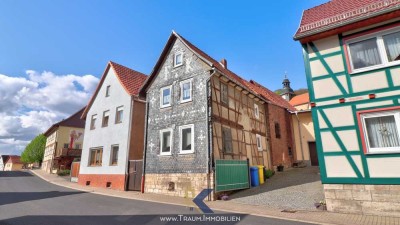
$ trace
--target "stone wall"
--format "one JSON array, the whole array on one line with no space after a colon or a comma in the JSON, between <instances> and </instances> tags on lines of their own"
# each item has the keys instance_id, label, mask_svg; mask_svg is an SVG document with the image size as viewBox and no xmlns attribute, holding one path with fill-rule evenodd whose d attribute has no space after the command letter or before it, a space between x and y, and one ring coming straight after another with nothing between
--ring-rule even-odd
<instances>
[{"instance_id":1,"label":"stone wall","mask_svg":"<svg viewBox=\"0 0 400 225\"><path fill-rule=\"evenodd\" d=\"M207 181L207 173L174 173L172 174L146 174L145 181L145 193L151 193L164 194L166 195L184 197L193 198L199 194L203 189L207 189L208 187L213 188L213 176L214 175L210 174L210 182L209 187ZM169 186L170 182L174 182L174 190L169 190Z\"/></svg>"},{"instance_id":2,"label":"stone wall","mask_svg":"<svg viewBox=\"0 0 400 225\"><path fill-rule=\"evenodd\" d=\"M386 216L400 216L400 185L364 185L342 184L325 184L324 187L326 202L328 211L347 213L357 213Z\"/></svg>"}]
</instances>

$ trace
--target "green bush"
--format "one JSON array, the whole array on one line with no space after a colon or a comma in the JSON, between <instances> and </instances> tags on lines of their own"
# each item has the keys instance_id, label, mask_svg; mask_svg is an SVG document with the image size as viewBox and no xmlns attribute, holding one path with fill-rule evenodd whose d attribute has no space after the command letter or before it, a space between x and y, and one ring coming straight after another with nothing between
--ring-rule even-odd
<instances>
[{"instance_id":1,"label":"green bush","mask_svg":"<svg viewBox=\"0 0 400 225\"><path fill-rule=\"evenodd\" d=\"M70 170L59 170L57 173L58 176L69 176L70 174Z\"/></svg>"},{"instance_id":2,"label":"green bush","mask_svg":"<svg viewBox=\"0 0 400 225\"><path fill-rule=\"evenodd\" d=\"M265 179L268 179L274 175L275 171L273 170L267 169L265 172Z\"/></svg>"}]
</instances>

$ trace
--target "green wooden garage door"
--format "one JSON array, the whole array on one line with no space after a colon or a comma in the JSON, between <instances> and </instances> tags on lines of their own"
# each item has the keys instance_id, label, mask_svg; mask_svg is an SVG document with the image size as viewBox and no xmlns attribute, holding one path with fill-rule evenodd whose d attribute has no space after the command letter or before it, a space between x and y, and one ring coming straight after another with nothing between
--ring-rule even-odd
<instances>
[{"instance_id":1,"label":"green wooden garage door","mask_svg":"<svg viewBox=\"0 0 400 225\"><path fill-rule=\"evenodd\" d=\"M216 160L216 169L215 174L216 172L215 192L228 191L232 190L245 189L250 187L249 180L249 166L247 160Z\"/></svg>"}]
</instances>

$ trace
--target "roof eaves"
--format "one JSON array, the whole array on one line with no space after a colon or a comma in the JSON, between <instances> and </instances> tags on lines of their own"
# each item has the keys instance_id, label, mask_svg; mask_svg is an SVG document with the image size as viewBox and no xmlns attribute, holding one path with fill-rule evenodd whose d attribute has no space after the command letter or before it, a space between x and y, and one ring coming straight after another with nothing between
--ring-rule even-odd
<instances>
[{"instance_id":1,"label":"roof eaves","mask_svg":"<svg viewBox=\"0 0 400 225\"><path fill-rule=\"evenodd\" d=\"M297 32L293 38L296 41L306 37L310 36L330 30L347 25L361 21L367 19L377 16L392 12L393 12L400 9L400 5L396 5L398 6L391 7L380 11L370 13L370 14L363 15L347 20L337 23L320 27L309 31L303 32L301 33Z\"/></svg>"}]
</instances>

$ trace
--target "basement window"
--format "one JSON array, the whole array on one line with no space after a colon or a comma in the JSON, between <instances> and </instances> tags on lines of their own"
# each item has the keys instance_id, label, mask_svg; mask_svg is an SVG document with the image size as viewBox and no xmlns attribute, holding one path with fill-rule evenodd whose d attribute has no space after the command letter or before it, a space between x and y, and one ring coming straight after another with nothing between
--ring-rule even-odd
<instances>
[{"instance_id":1,"label":"basement window","mask_svg":"<svg viewBox=\"0 0 400 225\"><path fill-rule=\"evenodd\" d=\"M364 140L365 140L366 153L372 154L377 153L400 153L400 138L399 134L400 122L400 111L396 110L390 111L380 111L368 113L361 113L360 117L362 124Z\"/></svg>"}]
</instances>

